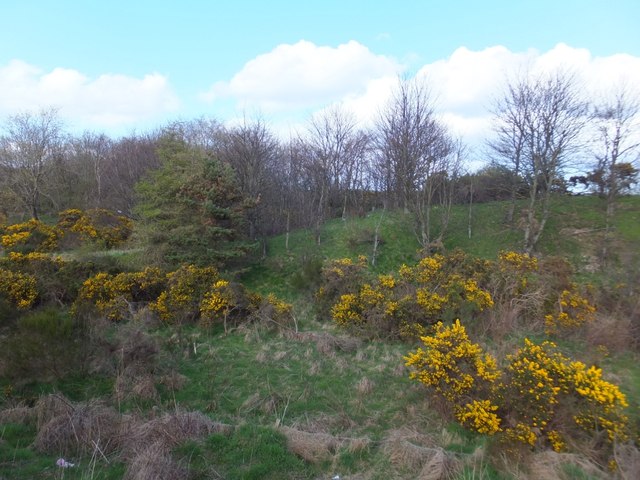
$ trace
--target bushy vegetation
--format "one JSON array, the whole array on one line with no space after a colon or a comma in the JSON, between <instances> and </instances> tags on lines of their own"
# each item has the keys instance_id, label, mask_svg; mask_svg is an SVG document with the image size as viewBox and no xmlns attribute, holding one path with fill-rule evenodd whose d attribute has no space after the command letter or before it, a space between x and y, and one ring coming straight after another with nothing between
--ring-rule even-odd
<instances>
[{"instance_id":1,"label":"bushy vegetation","mask_svg":"<svg viewBox=\"0 0 640 480\"><path fill-rule=\"evenodd\" d=\"M66 211L57 249L79 247L65 252L10 248L0 259L0 387L0 474L29 478L51 478L59 455L81 464L65 472L65 478L136 478L133 472L146 472L154 478L306 478L339 474L346 478L367 472L373 478L469 478L535 474L541 464L550 470L547 477L630 475L640 430L636 329L635 284L622 263L606 273L590 272L575 254L562 258L563 241L549 239L549 254L529 255L515 251L508 234L500 244L492 232L479 230L475 253L450 248L434 254L419 247L409 215L384 213L378 234L382 240L373 263L371 234L381 216L325 224L322 245L311 249L312 233L292 233L287 250L283 236L270 239L266 259L238 275L219 267L192 264L145 266L143 250L91 252L108 244L68 233L79 217ZM452 209L452 225L465 213ZM306 264L298 279L290 275ZM631 252L621 247L620 255L631 258ZM353 241L362 230L366 241Z\"/></svg>"}]
</instances>

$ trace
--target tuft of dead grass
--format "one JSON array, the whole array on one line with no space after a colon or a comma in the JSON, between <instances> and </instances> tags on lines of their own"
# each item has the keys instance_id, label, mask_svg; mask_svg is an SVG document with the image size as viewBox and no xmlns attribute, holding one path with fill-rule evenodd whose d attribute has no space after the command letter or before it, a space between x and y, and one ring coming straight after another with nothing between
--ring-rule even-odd
<instances>
[{"instance_id":1,"label":"tuft of dead grass","mask_svg":"<svg viewBox=\"0 0 640 480\"><path fill-rule=\"evenodd\" d=\"M624 480L634 480L640 478L640 450L634 444L616 444L614 448L614 456L620 477Z\"/></svg>"},{"instance_id":2,"label":"tuft of dead grass","mask_svg":"<svg viewBox=\"0 0 640 480\"><path fill-rule=\"evenodd\" d=\"M163 385L168 389L172 391L178 391L182 390L189 381L188 377L176 371L173 371L161 377L160 382Z\"/></svg>"},{"instance_id":3,"label":"tuft of dead grass","mask_svg":"<svg viewBox=\"0 0 640 480\"><path fill-rule=\"evenodd\" d=\"M417 480L444 480L454 478L459 466L459 461L454 457L441 448L436 448L431 457L426 461L417 477Z\"/></svg>"},{"instance_id":4,"label":"tuft of dead grass","mask_svg":"<svg viewBox=\"0 0 640 480\"><path fill-rule=\"evenodd\" d=\"M375 386L375 382L374 382L367 377L364 377L357 383L356 388L357 392L361 395L367 395L372 392Z\"/></svg>"},{"instance_id":5,"label":"tuft of dead grass","mask_svg":"<svg viewBox=\"0 0 640 480\"><path fill-rule=\"evenodd\" d=\"M531 480L555 480L560 479L571 480L563 466L571 465L580 469L588 478L601 479L610 477L595 464L586 457L582 455L567 453L558 453L551 450L547 450L542 452L536 453L531 456L528 467L528 478Z\"/></svg>"},{"instance_id":6,"label":"tuft of dead grass","mask_svg":"<svg viewBox=\"0 0 640 480\"><path fill-rule=\"evenodd\" d=\"M123 424L121 415L113 409L98 403L72 405L70 410L52 417L51 419L39 427L34 443L35 449L44 453L62 455L79 455L91 453L97 449L104 454L111 453L120 447L125 434L122 430Z\"/></svg>"},{"instance_id":7,"label":"tuft of dead grass","mask_svg":"<svg viewBox=\"0 0 640 480\"><path fill-rule=\"evenodd\" d=\"M200 412L189 412L175 411L133 426L129 433L123 449L126 457L143 452L148 445L160 443L172 448L188 440L195 440L216 432L229 433L233 427L213 422L210 418Z\"/></svg>"},{"instance_id":8,"label":"tuft of dead grass","mask_svg":"<svg viewBox=\"0 0 640 480\"><path fill-rule=\"evenodd\" d=\"M383 442L382 451L388 456L391 463L398 467L411 470L416 472L420 471L427 462L436 454L439 449L431 437L408 428L390 430Z\"/></svg>"},{"instance_id":9,"label":"tuft of dead grass","mask_svg":"<svg viewBox=\"0 0 640 480\"><path fill-rule=\"evenodd\" d=\"M156 400L158 396L154 378L150 374L130 375L125 373L117 376L114 385L114 394L115 398L118 403L129 399L146 400Z\"/></svg>"},{"instance_id":10,"label":"tuft of dead grass","mask_svg":"<svg viewBox=\"0 0 640 480\"><path fill-rule=\"evenodd\" d=\"M323 355L332 356L338 351L350 353L357 350L362 344L362 340L357 338L344 335L335 335L325 332L320 333L314 332L298 332L290 331L285 333L285 338L298 341L307 342L315 342L317 351Z\"/></svg>"},{"instance_id":11,"label":"tuft of dead grass","mask_svg":"<svg viewBox=\"0 0 640 480\"><path fill-rule=\"evenodd\" d=\"M284 434L287 440L287 446L290 452L298 456L306 461L315 464L330 459L337 451L341 444L340 440L333 436L325 433L314 433L298 430L294 428L284 426L279 428L279 431Z\"/></svg>"},{"instance_id":12,"label":"tuft of dead grass","mask_svg":"<svg viewBox=\"0 0 640 480\"><path fill-rule=\"evenodd\" d=\"M36 425L39 430L51 420L56 417L61 416L68 416L72 414L74 410L73 403L61 394L50 394L39 398L34 407L36 418Z\"/></svg>"},{"instance_id":13,"label":"tuft of dead grass","mask_svg":"<svg viewBox=\"0 0 640 480\"><path fill-rule=\"evenodd\" d=\"M26 425L30 424L34 422L36 418L36 414L33 408L28 407L24 406L18 406L16 407L8 408L0 411L0 425L9 423Z\"/></svg>"},{"instance_id":14,"label":"tuft of dead grass","mask_svg":"<svg viewBox=\"0 0 640 480\"><path fill-rule=\"evenodd\" d=\"M586 329L586 338L590 345L597 346L603 346L612 352L622 351L631 348L633 337L633 329L632 320L626 316L618 316L614 314L608 314L598 314L595 319L587 324Z\"/></svg>"},{"instance_id":15,"label":"tuft of dead grass","mask_svg":"<svg viewBox=\"0 0 640 480\"><path fill-rule=\"evenodd\" d=\"M185 480L189 478L188 469L178 464L172 457L170 453L170 449L161 441L151 444L135 455L129 463L124 476L124 480Z\"/></svg>"}]
</instances>

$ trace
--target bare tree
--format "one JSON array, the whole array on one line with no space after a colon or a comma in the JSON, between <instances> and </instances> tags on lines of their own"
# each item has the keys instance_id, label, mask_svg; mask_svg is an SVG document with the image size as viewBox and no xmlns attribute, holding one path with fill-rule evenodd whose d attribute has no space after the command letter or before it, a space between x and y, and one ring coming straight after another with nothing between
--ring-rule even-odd
<instances>
[{"instance_id":1,"label":"bare tree","mask_svg":"<svg viewBox=\"0 0 640 480\"><path fill-rule=\"evenodd\" d=\"M320 242L319 233L321 224L327 218L329 207L333 205L340 208L342 217L346 218L349 196L362 174L362 168L367 151L368 137L365 133L358 130L354 117L336 106L311 119L307 133L303 139L307 160L307 171L313 182L315 203L316 209L314 227L316 234L316 242Z\"/></svg>"},{"instance_id":2,"label":"bare tree","mask_svg":"<svg viewBox=\"0 0 640 480\"><path fill-rule=\"evenodd\" d=\"M638 160L640 148L640 100L637 96L633 96L626 88L620 87L611 100L603 102L594 108L594 117L598 134L598 147L595 154L596 160L596 167L590 174L591 179L596 182L600 194L606 198L605 229L605 239L602 253L603 261L607 260L611 238L612 221L614 216L617 198L623 189L628 188L637 176L638 171L634 165Z\"/></svg>"},{"instance_id":3,"label":"bare tree","mask_svg":"<svg viewBox=\"0 0 640 480\"><path fill-rule=\"evenodd\" d=\"M261 119L249 122L245 119L241 125L228 129L221 134L219 147L217 152L220 159L230 164L235 171L241 190L245 196L255 202L255 207L246 215L249 223L249 237L255 240L257 236L265 234L265 224L271 220L267 214L267 210L271 208L271 201L276 198L267 198L270 194L277 195L271 187L275 165L280 155L280 144Z\"/></svg>"},{"instance_id":4,"label":"bare tree","mask_svg":"<svg viewBox=\"0 0 640 480\"><path fill-rule=\"evenodd\" d=\"M390 102L380 114L377 123L377 140L379 168L385 179L387 192L393 197L395 206L408 212L413 211L416 216L418 241L427 248L432 240L432 210L434 203L438 201L450 204L451 198L445 195L452 192L447 183L453 173L455 144L447 129L437 118L434 111L434 103L426 85L415 80L411 81L403 80L399 84ZM442 241L443 229L438 238Z\"/></svg>"},{"instance_id":5,"label":"bare tree","mask_svg":"<svg viewBox=\"0 0 640 480\"><path fill-rule=\"evenodd\" d=\"M84 207L102 208L107 194L106 187L107 182L106 171L111 160L113 147L113 141L104 134L86 131L81 135L71 140L67 162L68 168L73 170L79 176L78 180L85 184L86 197L83 202Z\"/></svg>"},{"instance_id":6,"label":"bare tree","mask_svg":"<svg viewBox=\"0 0 640 480\"><path fill-rule=\"evenodd\" d=\"M516 165L529 184L529 195L528 204L522 219L524 232L523 247L524 251L530 253L534 250L543 232L549 217L551 200L554 189L562 180L562 176L580 146L580 135L587 120L587 105L580 97L577 83L572 75L562 72L557 72L544 76L522 78L508 86L508 92L498 104L494 112L499 138L496 144L497 152L508 158L511 153L514 178Z\"/></svg>"},{"instance_id":7,"label":"bare tree","mask_svg":"<svg viewBox=\"0 0 640 480\"><path fill-rule=\"evenodd\" d=\"M36 114L29 112L22 113L9 117L4 126L4 133L0 138L0 163L7 176L8 187L20 199L32 218L38 219L42 197L47 195L46 191L48 178L52 169L55 157L61 153L64 140L63 126L56 109L51 108L43 110Z\"/></svg>"},{"instance_id":8,"label":"bare tree","mask_svg":"<svg viewBox=\"0 0 640 480\"><path fill-rule=\"evenodd\" d=\"M394 206L409 211L421 174L430 167L424 163L429 161L427 151L433 142L434 132L438 128L433 109L431 95L425 84L415 81L401 80L398 85L391 100L378 116L376 131L377 144L380 155L381 168L385 173L388 193L393 196Z\"/></svg>"},{"instance_id":9,"label":"bare tree","mask_svg":"<svg viewBox=\"0 0 640 480\"><path fill-rule=\"evenodd\" d=\"M512 223L519 190L519 180L523 172L526 137L526 123L533 101L531 97L533 93L524 76L508 84L504 96L496 101L493 109L494 121L493 125L495 137L488 142L490 153L496 164L506 167L511 171L511 180L509 188L510 205L507 215L507 222Z\"/></svg>"}]
</instances>

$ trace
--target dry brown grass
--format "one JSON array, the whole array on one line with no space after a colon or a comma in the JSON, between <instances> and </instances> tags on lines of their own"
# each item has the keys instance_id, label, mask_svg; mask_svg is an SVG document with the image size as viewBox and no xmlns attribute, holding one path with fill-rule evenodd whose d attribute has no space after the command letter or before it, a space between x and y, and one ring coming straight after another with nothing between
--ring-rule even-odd
<instances>
[{"instance_id":1,"label":"dry brown grass","mask_svg":"<svg viewBox=\"0 0 640 480\"><path fill-rule=\"evenodd\" d=\"M280 427L279 431L285 435L289 451L310 463L317 463L331 459L342 443L334 436L324 433L313 433L299 430L289 427Z\"/></svg>"},{"instance_id":2,"label":"dry brown grass","mask_svg":"<svg viewBox=\"0 0 640 480\"><path fill-rule=\"evenodd\" d=\"M613 314L598 314L595 319L587 324L586 329L586 338L589 343L594 346L603 346L612 352L616 352L626 350L632 346L633 338L633 327L631 319L626 316L620 316Z\"/></svg>"},{"instance_id":3,"label":"dry brown grass","mask_svg":"<svg viewBox=\"0 0 640 480\"><path fill-rule=\"evenodd\" d=\"M36 425L39 430L52 419L59 416L67 416L71 415L74 409L73 403L61 394L50 394L40 398L36 403L34 407L36 418Z\"/></svg>"},{"instance_id":4,"label":"dry brown grass","mask_svg":"<svg viewBox=\"0 0 640 480\"><path fill-rule=\"evenodd\" d=\"M424 464L417 477L417 480L444 480L454 478L459 466L459 462L451 455L446 452L441 448L436 448L433 454Z\"/></svg>"},{"instance_id":5,"label":"dry brown grass","mask_svg":"<svg viewBox=\"0 0 640 480\"><path fill-rule=\"evenodd\" d=\"M417 472L425 465L438 450L438 448L432 438L409 428L402 428L389 431L383 442L382 450L389 458L392 464L401 468Z\"/></svg>"},{"instance_id":6,"label":"dry brown grass","mask_svg":"<svg viewBox=\"0 0 640 480\"><path fill-rule=\"evenodd\" d=\"M144 400L155 400L159 397L155 384L154 377L148 374L144 374L137 376L130 376L126 374L121 374L116 377L114 384L114 395L117 402L121 402L129 399Z\"/></svg>"},{"instance_id":7,"label":"dry brown grass","mask_svg":"<svg viewBox=\"0 0 640 480\"><path fill-rule=\"evenodd\" d=\"M40 452L56 455L78 455L91 453L98 449L105 454L118 450L125 435L123 429L122 416L113 409L98 403L72 405L70 410L54 416L44 424L40 424L33 446Z\"/></svg>"},{"instance_id":8,"label":"dry brown grass","mask_svg":"<svg viewBox=\"0 0 640 480\"><path fill-rule=\"evenodd\" d=\"M123 447L124 456L131 458L145 450L150 444L162 444L172 448L188 440L197 440L215 432L229 433L233 427L213 422L210 418L199 412L186 412L176 411L145 422L139 422L130 429Z\"/></svg>"},{"instance_id":9,"label":"dry brown grass","mask_svg":"<svg viewBox=\"0 0 640 480\"><path fill-rule=\"evenodd\" d=\"M620 477L624 480L635 480L640 478L640 450L634 444L617 444L614 449L614 457L617 464Z\"/></svg>"},{"instance_id":10,"label":"dry brown grass","mask_svg":"<svg viewBox=\"0 0 640 480\"><path fill-rule=\"evenodd\" d=\"M411 473L413 478L420 480L443 480L454 478L461 465L460 461L437 445L434 438L407 427L389 431L382 445L382 452L387 455L392 464L401 471Z\"/></svg>"},{"instance_id":11,"label":"dry brown grass","mask_svg":"<svg viewBox=\"0 0 640 480\"><path fill-rule=\"evenodd\" d=\"M128 464L127 469L124 476L124 480L186 480L188 477L188 469L178 464L172 457L170 453L170 449L162 442L156 442L148 446L134 456Z\"/></svg>"},{"instance_id":12,"label":"dry brown grass","mask_svg":"<svg viewBox=\"0 0 640 480\"><path fill-rule=\"evenodd\" d=\"M595 464L584 456L575 454L565 453L557 453L550 450L532 454L528 464L528 473L525 478L532 480L555 480L559 479L568 480L572 478L562 466L571 465L580 469L588 478L599 479L609 478L609 474L604 472Z\"/></svg>"},{"instance_id":13,"label":"dry brown grass","mask_svg":"<svg viewBox=\"0 0 640 480\"><path fill-rule=\"evenodd\" d=\"M23 406L19 406L15 407L9 408L0 411L0 425L10 423L27 425L33 423L36 419L36 414L34 409L29 407Z\"/></svg>"},{"instance_id":14,"label":"dry brown grass","mask_svg":"<svg viewBox=\"0 0 640 480\"><path fill-rule=\"evenodd\" d=\"M362 340L360 339L344 335L335 335L325 332L320 333L314 332L295 332L291 331L285 333L285 338L291 340L316 343L316 348L318 352L328 356L333 356L336 351L349 352L356 351L362 344Z\"/></svg>"},{"instance_id":15,"label":"dry brown grass","mask_svg":"<svg viewBox=\"0 0 640 480\"><path fill-rule=\"evenodd\" d=\"M163 385L168 389L172 391L179 391L183 389L189 381L188 377L176 371L173 371L161 377L160 382Z\"/></svg>"},{"instance_id":16,"label":"dry brown grass","mask_svg":"<svg viewBox=\"0 0 640 480\"><path fill-rule=\"evenodd\" d=\"M374 382L367 377L363 377L356 385L356 389L359 395L367 395L372 392L375 386L375 382Z\"/></svg>"}]
</instances>

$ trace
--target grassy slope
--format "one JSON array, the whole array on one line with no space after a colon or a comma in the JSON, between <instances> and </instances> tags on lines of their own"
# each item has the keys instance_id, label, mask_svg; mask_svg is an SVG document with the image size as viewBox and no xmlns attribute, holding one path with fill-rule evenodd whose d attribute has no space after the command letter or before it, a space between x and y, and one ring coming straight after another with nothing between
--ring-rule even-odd
<instances>
[{"instance_id":1,"label":"grassy slope","mask_svg":"<svg viewBox=\"0 0 640 480\"><path fill-rule=\"evenodd\" d=\"M175 453L190 465L195 478L210 478L211 465L226 478L327 478L336 473L346 475L366 472L365 478L414 478L415 474L389 462L389 456L381 453L381 442L393 429L415 429L431 436L435 443L449 450L469 454L484 441L460 431L438 416L419 386L407 378L402 359L410 346L385 342L366 342L344 349L322 343L323 334L339 335L330 324L314 318L306 291L296 286L306 281L294 280L305 264L310 267L309 281L312 277L314 260L372 254L371 238L382 213L377 211L362 219L333 220L324 227L321 245L315 245L309 232L297 231L290 236L290 250L286 252L284 235L270 239L267 259L251 268L242 279L248 286L264 293L273 292L294 303L301 330L315 333L315 337L295 340L256 328L221 336L220 332L181 332L197 342L197 353L188 353L190 346L162 360L177 367L190 379L185 388L175 392L161 391L160 408L179 407L204 411L217 420L241 426L231 438L213 436L204 444L187 444ZM541 241L541 252L567 256L579 270L588 265L588 256L598 243L599 230L603 225L601 201L592 197L565 198L553 207L555 215ZM468 208L454 207L446 248L460 247L473 254L493 259L501 249L518 249L520 233L505 227L502 221L506 205L499 203L473 206L471 239L468 235ZM55 459L35 454L28 446L35 432L25 427L0 425L0 478L59 478L50 466ZM357 451L339 448L333 460L310 466L286 451L282 438L272 429L276 425L294 426L303 430L325 432L347 439L366 437L370 442L368 447ZM380 228L381 243L376 270L382 272L397 269L399 265L415 261L419 248L409 215L385 211ZM640 244L640 198L622 199L616 220L617 242L631 256ZM622 380L636 410L638 405L640 370L635 355L627 354L606 360ZM56 387L76 399L109 389L103 378L93 387L61 382ZM119 478L123 465L116 463L102 469L102 477L90 476L88 470L69 471L65 478ZM466 478L499 478L487 464L479 464L477 474ZM124 408L143 412L152 405L133 402Z\"/></svg>"}]
</instances>

